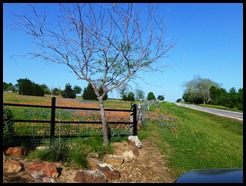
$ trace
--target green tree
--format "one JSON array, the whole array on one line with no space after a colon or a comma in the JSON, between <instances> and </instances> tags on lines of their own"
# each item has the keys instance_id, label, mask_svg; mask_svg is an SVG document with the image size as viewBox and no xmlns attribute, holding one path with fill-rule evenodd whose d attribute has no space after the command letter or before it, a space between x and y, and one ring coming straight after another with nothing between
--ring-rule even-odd
<instances>
[{"instance_id":1,"label":"green tree","mask_svg":"<svg viewBox=\"0 0 246 186\"><path fill-rule=\"evenodd\" d=\"M52 89L52 95L60 95L62 91L59 89L55 87L55 88Z\"/></svg>"},{"instance_id":2,"label":"green tree","mask_svg":"<svg viewBox=\"0 0 246 186\"><path fill-rule=\"evenodd\" d=\"M239 110L243 110L243 88L239 88L238 91L237 103L237 107Z\"/></svg>"},{"instance_id":3,"label":"green tree","mask_svg":"<svg viewBox=\"0 0 246 186\"><path fill-rule=\"evenodd\" d=\"M73 87L73 88L75 92L76 95L81 93L82 92L82 88L76 85Z\"/></svg>"},{"instance_id":4,"label":"green tree","mask_svg":"<svg viewBox=\"0 0 246 186\"><path fill-rule=\"evenodd\" d=\"M40 86L43 90L45 95L46 94L51 94L51 92L47 85L46 84L41 84Z\"/></svg>"},{"instance_id":5,"label":"green tree","mask_svg":"<svg viewBox=\"0 0 246 186\"><path fill-rule=\"evenodd\" d=\"M97 97L91 84L87 84L89 85L85 88L82 96L84 100L97 100ZM103 95L103 93L104 93L102 87L99 91L99 94L102 95ZM103 98L103 100L106 100L108 98L107 94L104 94L105 95Z\"/></svg>"},{"instance_id":6,"label":"green tree","mask_svg":"<svg viewBox=\"0 0 246 186\"><path fill-rule=\"evenodd\" d=\"M128 97L125 93L122 98L124 102L125 101L128 101Z\"/></svg>"},{"instance_id":7,"label":"green tree","mask_svg":"<svg viewBox=\"0 0 246 186\"><path fill-rule=\"evenodd\" d=\"M156 100L155 96L153 92L149 92L147 96L147 100Z\"/></svg>"},{"instance_id":8,"label":"green tree","mask_svg":"<svg viewBox=\"0 0 246 186\"><path fill-rule=\"evenodd\" d=\"M228 94L226 90L224 88L220 88L213 86L211 86L209 90L211 99L209 103L209 104L218 105L224 106L227 98L227 94Z\"/></svg>"},{"instance_id":9,"label":"green tree","mask_svg":"<svg viewBox=\"0 0 246 186\"><path fill-rule=\"evenodd\" d=\"M233 87L229 90L229 94L228 92L225 106L231 108L232 108L236 107L237 103L237 92L235 88Z\"/></svg>"},{"instance_id":10,"label":"green tree","mask_svg":"<svg viewBox=\"0 0 246 186\"><path fill-rule=\"evenodd\" d=\"M128 101L130 101L134 102L135 100L135 96L133 92L129 92L128 95L128 99L127 97Z\"/></svg>"},{"instance_id":11,"label":"green tree","mask_svg":"<svg viewBox=\"0 0 246 186\"><path fill-rule=\"evenodd\" d=\"M211 97L211 102L210 100L209 104L225 106L225 107L234 108L234 107L240 109L238 110L243 110L243 89L238 89L238 93L234 87L229 90L229 92L228 92L223 88L218 88L213 86L209 89Z\"/></svg>"},{"instance_id":12,"label":"green tree","mask_svg":"<svg viewBox=\"0 0 246 186\"><path fill-rule=\"evenodd\" d=\"M86 88L84 88L84 91L82 96L84 100L96 100L97 98L97 97L91 84L89 82Z\"/></svg>"},{"instance_id":13,"label":"green tree","mask_svg":"<svg viewBox=\"0 0 246 186\"><path fill-rule=\"evenodd\" d=\"M20 79L16 81L18 82L17 85L19 89L19 91L18 91L20 95L33 95L33 83L27 78L23 79Z\"/></svg>"},{"instance_id":14,"label":"green tree","mask_svg":"<svg viewBox=\"0 0 246 186\"><path fill-rule=\"evenodd\" d=\"M9 83L7 87L7 91L14 92L15 92L15 88L13 84L11 83Z\"/></svg>"},{"instance_id":15,"label":"green tree","mask_svg":"<svg viewBox=\"0 0 246 186\"><path fill-rule=\"evenodd\" d=\"M20 95L27 95L40 96L44 96L44 91L41 87L41 86L37 84L26 78L25 79L21 79L17 80L18 84L17 82L16 87L18 87L18 91Z\"/></svg>"},{"instance_id":16,"label":"green tree","mask_svg":"<svg viewBox=\"0 0 246 186\"><path fill-rule=\"evenodd\" d=\"M210 94L210 96L211 100L210 100L209 104L218 105L220 105L219 100L220 95L221 93L220 88L213 86L211 86L209 90Z\"/></svg>"},{"instance_id":17,"label":"green tree","mask_svg":"<svg viewBox=\"0 0 246 186\"><path fill-rule=\"evenodd\" d=\"M178 103L182 101L181 97L180 99L179 97L176 101L177 103L178 101Z\"/></svg>"},{"instance_id":18,"label":"green tree","mask_svg":"<svg viewBox=\"0 0 246 186\"><path fill-rule=\"evenodd\" d=\"M75 91L73 90L71 85L69 84L71 83L69 83L65 85L65 88L62 92L62 97L65 98L73 98L73 100L76 96Z\"/></svg>"},{"instance_id":19,"label":"green tree","mask_svg":"<svg viewBox=\"0 0 246 186\"><path fill-rule=\"evenodd\" d=\"M162 95L158 95L157 100L162 101L164 101L164 96Z\"/></svg>"},{"instance_id":20,"label":"green tree","mask_svg":"<svg viewBox=\"0 0 246 186\"><path fill-rule=\"evenodd\" d=\"M8 83L4 82L3 83L3 91L7 91Z\"/></svg>"},{"instance_id":21,"label":"green tree","mask_svg":"<svg viewBox=\"0 0 246 186\"><path fill-rule=\"evenodd\" d=\"M43 88L39 85L35 83L33 83L32 94L34 96L44 96L44 92Z\"/></svg>"}]
</instances>

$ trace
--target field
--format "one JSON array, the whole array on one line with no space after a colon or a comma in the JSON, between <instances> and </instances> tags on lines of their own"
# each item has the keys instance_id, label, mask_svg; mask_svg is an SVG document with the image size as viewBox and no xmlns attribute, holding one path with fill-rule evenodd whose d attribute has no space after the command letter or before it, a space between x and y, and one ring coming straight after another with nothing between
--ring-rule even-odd
<instances>
[{"instance_id":1,"label":"field","mask_svg":"<svg viewBox=\"0 0 246 186\"><path fill-rule=\"evenodd\" d=\"M32 96L23 96L16 93L7 92L3 92L3 102L10 103L26 104L39 105L46 105L50 106L51 104L51 95L45 95L44 97ZM87 101L83 100L79 97L75 99L69 99L58 97L60 96L55 96L56 98L56 106L78 107L93 108L99 108L98 102L96 101ZM129 101L120 102L117 100L109 99L105 101L105 108L124 109L129 109L130 107L131 102Z\"/></svg>"},{"instance_id":2,"label":"field","mask_svg":"<svg viewBox=\"0 0 246 186\"><path fill-rule=\"evenodd\" d=\"M172 103L166 102L161 102L151 106L150 111L144 117L144 122L138 130L138 135L141 141L143 139L153 141L164 154L169 163L168 165L171 170L172 175L176 177L184 172L196 169L219 168L243 168L243 122L234 119L222 117L183 107L179 107ZM50 96L40 97L22 96L12 93L3 93L3 102L14 103L49 105L51 104L51 100ZM93 101L83 101L79 99L74 100L61 98L57 97L57 105L68 106L72 106L98 108L97 102ZM48 119L50 116L44 112L39 111L38 114L25 114L25 109L21 107L19 108L12 109L15 115L26 118L36 117L39 119ZM127 102L115 100L108 100L105 103L105 108L130 109L130 102ZM57 112L57 119L76 119L76 116L68 112L61 113ZM112 116L112 121L118 117ZM31 112L35 112L33 108Z\"/></svg>"},{"instance_id":3,"label":"field","mask_svg":"<svg viewBox=\"0 0 246 186\"><path fill-rule=\"evenodd\" d=\"M56 106L58 106L56 110L55 120L61 122L59 121L64 121L68 122L72 121L99 122L101 121L100 111L89 110L59 109L59 106L69 107L97 108L99 108L98 101L85 101L80 98L74 99L67 99L56 96ZM94 123L92 124L72 124L56 123L55 136L69 136L73 135L80 136L92 135L94 134L101 133L101 124ZM49 121L51 117L51 108L18 107L14 106L8 106L11 110L16 120L44 120ZM50 135L50 123L24 122L15 122L15 130L16 134L23 136L41 136L41 137ZM3 97L3 103L16 103L21 104L40 105L51 106L51 96L47 95L43 97L31 96L23 96L16 93L12 93L4 92ZM106 118L108 122L130 122L130 112L120 112L106 111ZM131 106L131 102L112 100L105 100L105 109L117 109L130 110ZM113 131L113 135L125 134L130 132L129 125L120 124L118 125L111 125L110 127Z\"/></svg>"}]
</instances>

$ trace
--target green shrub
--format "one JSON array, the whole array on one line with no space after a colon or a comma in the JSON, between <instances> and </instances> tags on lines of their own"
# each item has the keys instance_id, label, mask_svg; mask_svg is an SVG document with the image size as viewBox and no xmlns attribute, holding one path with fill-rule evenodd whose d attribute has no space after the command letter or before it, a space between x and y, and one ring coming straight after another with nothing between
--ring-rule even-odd
<instances>
[{"instance_id":1,"label":"green shrub","mask_svg":"<svg viewBox=\"0 0 246 186\"><path fill-rule=\"evenodd\" d=\"M90 146L89 148L87 143L86 145L83 138L77 138L73 140L71 144L70 155L70 163L72 163L76 166L80 168L86 168L86 159L87 155L91 150Z\"/></svg>"},{"instance_id":2,"label":"green shrub","mask_svg":"<svg viewBox=\"0 0 246 186\"><path fill-rule=\"evenodd\" d=\"M87 168L86 165L86 159L89 153L92 152L96 152L98 155L100 160L106 153L112 153L113 151L113 149L111 145L109 144L108 146L104 146L103 143L102 137L99 135L93 135L95 136L84 138L78 138L74 139L71 143L70 155L70 159L71 163L73 163L77 166L81 168Z\"/></svg>"},{"instance_id":3,"label":"green shrub","mask_svg":"<svg viewBox=\"0 0 246 186\"><path fill-rule=\"evenodd\" d=\"M43 141L43 144L48 147L44 149L40 150L35 150L29 153L28 158L38 158L45 161L55 161L53 162L61 161L65 165L70 166L72 165L79 168L87 168L87 164L86 157L87 159L89 153L92 152L96 152L101 160L103 156L103 155L107 153L112 153L113 149L111 145L105 146L103 145L103 141L101 136L97 135L94 136L85 138L77 138L69 140L59 139L54 139L54 141L51 145L49 140L45 141Z\"/></svg>"},{"instance_id":4,"label":"green shrub","mask_svg":"<svg viewBox=\"0 0 246 186\"><path fill-rule=\"evenodd\" d=\"M4 106L3 107L3 148L5 148L11 146L13 142L14 130L14 125L13 121L10 120L13 120L14 116L11 110L8 108Z\"/></svg>"},{"instance_id":5,"label":"green shrub","mask_svg":"<svg viewBox=\"0 0 246 186\"><path fill-rule=\"evenodd\" d=\"M69 160L69 149L67 141L66 141L63 139L54 139L53 143L51 143L51 145L49 140L43 142L44 145L49 147L41 150L37 150L33 151L29 154L29 158L38 158L45 161L55 162L59 161L64 162Z\"/></svg>"},{"instance_id":6,"label":"green shrub","mask_svg":"<svg viewBox=\"0 0 246 186\"><path fill-rule=\"evenodd\" d=\"M113 151L113 149L111 145L109 144L108 146L104 146L103 144L103 140L101 136L99 135L95 135L91 137L91 139L88 138L89 142L88 140L90 147L91 145L92 151L93 151L97 153L98 153L100 159L101 158L102 158L104 154L108 153L112 153Z\"/></svg>"}]
</instances>

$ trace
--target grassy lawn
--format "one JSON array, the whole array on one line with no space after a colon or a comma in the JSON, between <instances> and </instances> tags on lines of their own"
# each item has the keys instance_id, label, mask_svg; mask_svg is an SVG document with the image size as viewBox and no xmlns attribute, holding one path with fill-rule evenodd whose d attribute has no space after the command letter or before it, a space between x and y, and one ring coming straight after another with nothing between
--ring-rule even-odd
<instances>
[{"instance_id":1,"label":"grassy lawn","mask_svg":"<svg viewBox=\"0 0 246 186\"><path fill-rule=\"evenodd\" d=\"M243 122L236 120L198 111L183 107L179 107L172 103L164 102L158 105L152 106L149 115L145 120L143 129L139 133L139 138L146 138L154 141L161 150L167 155L169 162L169 168L171 168L173 176L177 177L184 172L196 169L217 168L239 168L243 167Z\"/></svg>"}]
</instances>

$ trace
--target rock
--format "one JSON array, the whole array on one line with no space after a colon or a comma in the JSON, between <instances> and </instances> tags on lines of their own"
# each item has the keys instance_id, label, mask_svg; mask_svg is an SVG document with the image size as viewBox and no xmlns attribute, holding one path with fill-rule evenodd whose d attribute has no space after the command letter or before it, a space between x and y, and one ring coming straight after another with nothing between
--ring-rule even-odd
<instances>
[{"instance_id":1,"label":"rock","mask_svg":"<svg viewBox=\"0 0 246 186\"><path fill-rule=\"evenodd\" d=\"M25 168L26 172L30 174L33 178L39 179L54 178L55 178L59 176L58 170L57 172L57 167L56 163L50 162L52 163L46 162L42 162L40 163L33 163L29 165L25 166Z\"/></svg>"},{"instance_id":2,"label":"rock","mask_svg":"<svg viewBox=\"0 0 246 186\"><path fill-rule=\"evenodd\" d=\"M98 158L99 157L97 153L95 152L90 152L87 156L87 158Z\"/></svg>"},{"instance_id":3,"label":"rock","mask_svg":"<svg viewBox=\"0 0 246 186\"><path fill-rule=\"evenodd\" d=\"M7 162L7 158L3 152L3 164L6 160Z\"/></svg>"},{"instance_id":4,"label":"rock","mask_svg":"<svg viewBox=\"0 0 246 186\"><path fill-rule=\"evenodd\" d=\"M114 155L106 154L103 158L103 162L104 162L111 165L112 166L117 166L115 167L122 165L124 163L124 159L123 157Z\"/></svg>"},{"instance_id":5,"label":"rock","mask_svg":"<svg viewBox=\"0 0 246 186\"><path fill-rule=\"evenodd\" d=\"M138 137L139 136L128 136L128 140L132 142L129 143L134 142L136 147L141 148L141 143Z\"/></svg>"},{"instance_id":6,"label":"rock","mask_svg":"<svg viewBox=\"0 0 246 186\"><path fill-rule=\"evenodd\" d=\"M27 150L25 148L19 147L9 147L4 153L6 154L4 155L9 155L17 157L26 156L27 154Z\"/></svg>"},{"instance_id":7,"label":"rock","mask_svg":"<svg viewBox=\"0 0 246 186\"><path fill-rule=\"evenodd\" d=\"M119 179L120 177L120 172L114 168L110 165L106 163L99 163L97 167L99 171L100 171L105 175L107 179L111 181L112 180Z\"/></svg>"},{"instance_id":8,"label":"rock","mask_svg":"<svg viewBox=\"0 0 246 186\"><path fill-rule=\"evenodd\" d=\"M131 148L131 150L136 158L137 157L140 155L138 148L135 146Z\"/></svg>"},{"instance_id":9,"label":"rock","mask_svg":"<svg viewBox=\"0 0 246 186\"><path fill-rule=\"evenodd\" d=\"M128 140L128 144L131 146L134 146L135 148L135 142L133 141Z\"/></svg>"},{"instance_id":10,"label":"rock","mask_svg":"<svg viewBox=\"0 0 246 186\"><path fill-rule=\"evenodd\" d=\"M88 158L86 159L87 161L87 165L88 169L92 169L93 170L97 169L97 165L101 162L97 159L93 158Z\"/></svg>"},{"instance_id":11,"label":"rock","mask_svg":"<svg viewBox=\"0 0 246 186\"><path fill-rule=\"evenodd\" d=\"M21 163L17 161L13 160L8 160L4 162L4 171L6 171L8 173L17 173L21 171L22 169L23 168Z\"/></svg>"},{"instance_id":12,"label":"rock","mask_svg":"<svg viewBox=\"0 0 246 186\"><path fill-rule=\"evenodd\" d=\"M74 176L74 181L78 183L107 183L107 182L106 178L104 174L98 170L94 171L95 170L79 170L78 172L77 170L75 177Z\"/></svg>"},{"instance_id":13,"label":"rock","mask_svg":"<svg viewBox=\"0 0 246 186\"><path fill-rule=\"evenodd\" d=\"M124 151L122 155L122 156L124 159L124 163L130 162L134 160L135 158L133 153L132 150L128 150L130 151Z\"/></svg>"},{"instance_id":14,"label":"rock","mask_svg":"<svg viewBox=\"0 0 246 186\"><path fill-rule=\"evenodd\" d=\"M40 146L36 147L36 150L44 150L50 148L47 146Z\"/></svg>"}]
</instances>

